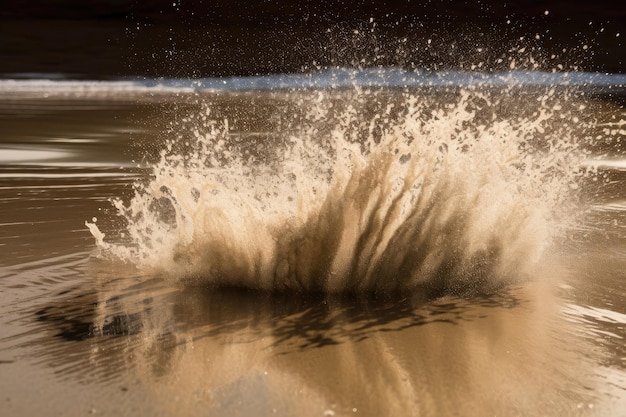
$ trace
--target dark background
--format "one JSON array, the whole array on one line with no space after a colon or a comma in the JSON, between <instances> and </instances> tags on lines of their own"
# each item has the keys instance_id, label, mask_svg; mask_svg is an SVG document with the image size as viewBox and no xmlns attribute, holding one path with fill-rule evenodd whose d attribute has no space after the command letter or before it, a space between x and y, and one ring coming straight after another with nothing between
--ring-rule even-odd
<instances>
[{"instance_id":1,"label":"dark background","mask_svg":"<svg viewBox=\"0 0 626 417\"><path fill-rule=\"evenodd\" d=\"M608 72L625 72L625 52L622 41L626 35L626 6L621 1L523 1L517 2L475 1L334 1L312 0L296 2L279 1L173 0L44 0L14 1L0 0L0 77L54 77L56 73L75 78L115 78L125 76L206 77L307 71L314 67L338 66L349 67L387 65L430 69L471 68L472 64L483 63L481 69L509 69L511 57L516 57L516 67L571 69Z\"/></svg>"}]
</instances>

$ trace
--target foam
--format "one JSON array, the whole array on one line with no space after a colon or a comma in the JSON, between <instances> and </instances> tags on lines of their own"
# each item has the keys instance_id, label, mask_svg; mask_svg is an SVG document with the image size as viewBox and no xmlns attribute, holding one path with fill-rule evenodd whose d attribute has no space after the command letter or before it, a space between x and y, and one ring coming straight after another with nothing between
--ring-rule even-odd
<instances>
[{"instance_id":1,"label":"foam","mask_svg":"<svg viewBox=\"0 0 626 417\"><path fill-rule=\"evenodd\" d=\"M359 69L331 68L312 73L278 74L241 77L224 77L189 79L165 78L149 78L100 80L44 79L0 79L0 93L15 95L35 95L49 97L69 96L76 97L120 97L153 94L184 94L210 92L291 89L350 88L355 86L364 87L388 87L392 88L430 86L439 87L478 86L483 87L492 86L505 87L513 84L528 86L581 86L598 88L623 89L626 84L626 75L620 74L581 72L553 72L520 70L483 72L475 71L437 71L411 70L384 67Z\"/></svg>"}]
</instances>

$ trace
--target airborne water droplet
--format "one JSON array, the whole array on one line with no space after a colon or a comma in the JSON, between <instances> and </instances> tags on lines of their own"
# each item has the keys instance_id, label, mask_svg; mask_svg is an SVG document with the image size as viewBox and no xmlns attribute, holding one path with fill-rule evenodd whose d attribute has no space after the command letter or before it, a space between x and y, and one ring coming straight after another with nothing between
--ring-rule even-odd
<instances>
[{"instance_id":1,"label":"airborne water droplet","mask_svg":"<svg viewBox=\"0 0 626 417\"><path fill-rule=\"evenodd\" d=\"M137 185L135 195L127 205L117 200L114 205L129 224L123 243L104 243L104 236L92 223L87 225L101 247L127 261L182 279L192 276L205 282L268 289L282 288L331 291L388 291L414 288L435 280L445 287L477 289L477 281L486 287L516 280L533 266L552 236L554 219L564 218L562 200L576 188L572 180L578 161L565 127L553 133L550 121L570 117L555 93L524 97L471 85L451 95L439 90L428 94L403 93L394 96L383 90L316 90L285 93L278 99L267 98L269 107L282 103L273 117L280 120L269 141L254 142L225 118L188 117L188 122L173 125L173 135L154 167L151 182ZM550 141L550 154L544 157L540 146L529 142L529 136ZM199 103L199 115L211 114L209 103ZM512 98L519 113L507 114ZM510 59L511 70L516 68L516 59Z\"/></svg>"}]
</instances>

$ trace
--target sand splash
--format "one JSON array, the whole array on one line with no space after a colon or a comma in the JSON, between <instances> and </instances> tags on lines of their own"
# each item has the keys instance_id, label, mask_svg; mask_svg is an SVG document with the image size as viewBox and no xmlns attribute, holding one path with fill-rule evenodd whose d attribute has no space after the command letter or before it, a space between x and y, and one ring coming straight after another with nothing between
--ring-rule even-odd
<instances>
[{"instance_id":1,"label":"sand splash","mask_svg":"<svg viewBox=\"0 0 626 417\"><path fill-rule=\"evenodd\" d=\"M334 89L284 92L285 111L277 115L280 128L251 144L252 132L238 131L225 120L214 120L208 98L201 111L181 121L167 143L149 181L137 184L131 201L114 200L119 215L127 221L125 242L108 241L94 223L87 222L103 255L118 258L170 278L205 285L237 286L273 290L388 292L426 287L435 291L484 291L530 277L540 257L572 220L572 194L581 175L580 162L584 157L575 134L577 122L564 94L551 87L532 92L519 86L494 88L468 87L387 91L380 89Z\"/></svg>"}]
</instances>

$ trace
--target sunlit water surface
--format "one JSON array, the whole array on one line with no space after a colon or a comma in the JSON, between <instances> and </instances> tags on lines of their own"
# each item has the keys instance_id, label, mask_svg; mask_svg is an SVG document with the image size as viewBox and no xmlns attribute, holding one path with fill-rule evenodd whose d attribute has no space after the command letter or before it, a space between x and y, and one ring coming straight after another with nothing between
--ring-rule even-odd
<instances>
[{"instance_id":1,"label":"sunlit water surface","mask_svg":"<svg viewBox=\"0 0 626 417\"><path fill-rule=\"evenodd\" d=\"M303 416L380 415L554 415L617 416L626 414L626 163L623 76L589 74L559 75L539 73L469 74L418 74L389 70L354 73L338 71L316 75L192 81L168 80L93 82L26 80L0 83L0 415L299 415Z\"/></svg>"}]
</instances>

